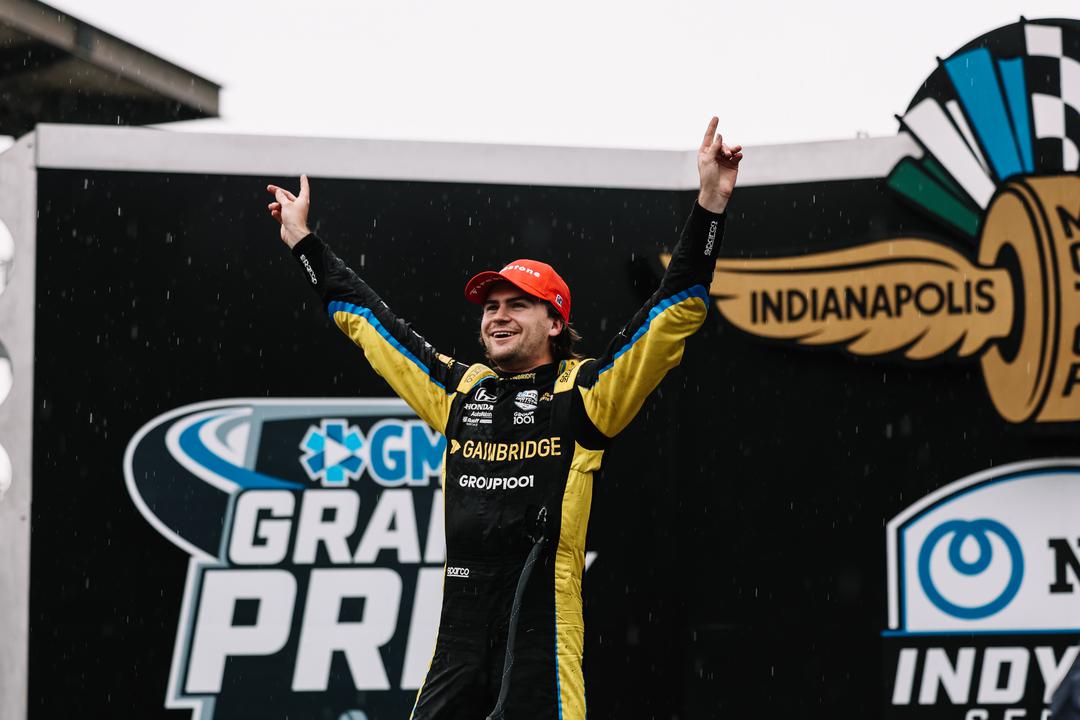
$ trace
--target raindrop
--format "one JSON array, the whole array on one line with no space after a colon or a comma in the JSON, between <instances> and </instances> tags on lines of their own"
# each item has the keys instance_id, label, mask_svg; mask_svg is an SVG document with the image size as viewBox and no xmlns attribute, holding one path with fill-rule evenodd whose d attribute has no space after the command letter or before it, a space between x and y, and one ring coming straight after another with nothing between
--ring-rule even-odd
<instances>
[{"instance_id":1,"label":"raindrop","mask_svg":"<svg viewBox=\"0 0 1080 720\"><path fill-rule=\"evenodd\" d=\"M13 261L15 248L13 236L5 223L0 220L0 292L3 292L7 285Z\"/></svg>"},{"instance_id":2,"label":"raindrop","mask_svg":"<svg viewBox=\"0 0 1080 720\"><path fill-rule=\"evenodd\" d=\"M12 468L10 459L4 448L0 445L0 501L2 501L4 495L12 483Z\"/></svg>"},{"instance_id":3,"label":"raindrop","mask_svg":"<svg viewBox=\"0 0 1080 720\"><path fill-rule=\"evenodd\" d=\"M11 359L9 354L5 347L0 342L0 404L6 399L11 390L13 383L13 371Z\"/></svg>"}]
</instances>

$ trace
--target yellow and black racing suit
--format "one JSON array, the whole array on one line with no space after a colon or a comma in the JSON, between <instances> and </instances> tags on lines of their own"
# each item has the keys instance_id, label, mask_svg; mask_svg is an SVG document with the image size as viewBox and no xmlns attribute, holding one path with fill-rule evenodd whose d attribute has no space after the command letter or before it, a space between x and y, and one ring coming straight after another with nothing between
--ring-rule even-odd
<instances>
[{"instance_id":1,"label":"yellow and black racing suit","mask_svg":"<svg viewBox=\"0 0 1080 720\"><path fill-rule=\"evenodd\" d=\"M510 610L518 578L536 532L546 533L546 545L522 594L512 679L504 711L509 719L584 720L585 698L582 670L583 633L581 583L593 480L608 442L627 425L668 370L680 363L686 337L696 331L704 321L715 260L725 219L695 205L658 290L617 335L598 359L564 361L519 374L504 374L484 364L467 365L438 353L388 309L387 305L314 234L304 238L292 251L338 327L362 348L370 364L425 421L448 438L443 473L445 510L446 562L442 611L435 652L412 714L413 720L482 720L493 707L500 689ZM546 524L537 530L540 508L546 508Z\"/></svg>"}]
</instances>

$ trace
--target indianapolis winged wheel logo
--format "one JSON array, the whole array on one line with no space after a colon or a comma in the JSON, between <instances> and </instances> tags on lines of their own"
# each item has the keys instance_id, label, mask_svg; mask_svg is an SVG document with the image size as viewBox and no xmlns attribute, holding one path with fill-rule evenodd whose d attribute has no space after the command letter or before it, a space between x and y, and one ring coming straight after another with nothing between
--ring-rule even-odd
<instances>
[{"instance_id":1,"label":"indianapolis winged wheel logo","mask_svg":"<svg viewBox=\"0 0 1080 720\"><path fill-rule=\"evenodd\" d=\"M742 331L773 340L807 346L833 345L859 356L899 355L910 361L924 361L944 355L977 360L997 413L1010 422L1080 421L1080 117L1080 22L1056 20L1022 22L988 33L941 63L899 121L925 151L920 158L904 157L886 180L890 189L972 246L970 253L928 239L901 237L830 252L763 259L719 259L710 290L723 317Z\"/></svg>"}]
</instances>

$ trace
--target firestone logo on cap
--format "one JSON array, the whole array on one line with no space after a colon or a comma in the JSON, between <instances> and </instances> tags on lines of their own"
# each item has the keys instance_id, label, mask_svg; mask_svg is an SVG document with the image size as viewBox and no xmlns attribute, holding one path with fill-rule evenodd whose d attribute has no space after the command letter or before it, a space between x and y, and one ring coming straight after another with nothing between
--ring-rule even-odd
<instances>
[{"instance_id":1,"label":"firestone logo on cap","mask_svg":"<svg viewBox=\"0 0 1080 720\"><path fill-rule=\"evenodd\" d=\"M541 273L531 268L522 265L514 264L509 264L503 268L501 272L505 272L509 270L514 270L526 273L539 279L542 277Z\"/></svg>"}]
</instances>

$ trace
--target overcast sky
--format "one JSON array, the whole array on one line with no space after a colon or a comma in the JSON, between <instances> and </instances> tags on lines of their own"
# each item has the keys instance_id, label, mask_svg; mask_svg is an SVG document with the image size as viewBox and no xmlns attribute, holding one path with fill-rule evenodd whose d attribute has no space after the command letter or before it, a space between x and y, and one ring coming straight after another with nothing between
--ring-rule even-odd
<instances>
[{"instance_id":1,"label":"overcast sky","mask_svg":"<svg viewBox=\"0 0 1080 720\"><path fill-rule=\"evenodd\" d=\"M184 130L500 143L685 149L696 145L709 115L716 113L727 139L751 145L896 134L896 119L936 62L976 36L1020 18L1080 17L1079 0L1008 2L1000 0L911 0L885 3L868 0L705 2L610 0L549 0L540 4L500 0L432 2L413 0L187 0L167 3L142 0L49 0L50 4L223 85L220 119L181 124Z\"/></svg>"}]
</instances>

